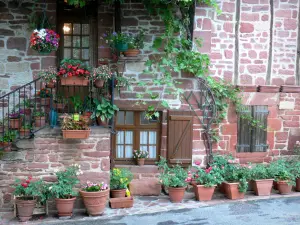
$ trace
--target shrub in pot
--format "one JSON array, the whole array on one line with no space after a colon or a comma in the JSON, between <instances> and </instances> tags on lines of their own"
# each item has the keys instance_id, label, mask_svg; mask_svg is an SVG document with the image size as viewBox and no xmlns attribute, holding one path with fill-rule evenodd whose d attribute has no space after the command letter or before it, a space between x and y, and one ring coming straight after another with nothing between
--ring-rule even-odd
<instances>
[{"instance_id":1,"label":"shrub in pot","mask_svg":"<svg viewBox=\"0 0 300 225\"><path fill-rule=\"evenodd\" d=\"M101 183L93 183L89 181L87 181L86 185L79 191L83 199L84 204L87 209L88 214L92 216L97 216L103 214L108 196L109 196L109 192L108 185L103 182Z\"/></svg>"},{"instance_id":2,"label":"shrub in pot","mask_svg":"<svg viewBox=\"0 0 300 225\"><path fill-rule=\"evenodd\" d=\"M145 33L143 29L141 29L139 33L135 36L131 36L128 45L128 50L124 52L124 55L128 57L131 57L136 56L140 54L140 48L141 50L144 46L144 43Z\"/></svg>"},{"instance_id":3,"label":"shrub in pot","mask_svg":"<svg viewBox=\"0 0 300 225\"><path fill-rule=\"evenodd\" d=\"M91 117L93 119L95 119L96 117L98 125L107 126L108 122L114 115L116 111L119 111L119 108L115 105L110 103L112 102L109 100L103 97L102 97L100 102L98 99L94 99L95 109Z\"/></svg>"},{"instance_id":4,"label":"shrub in pot","mask_svg":"<svg viewBox=\"0 0 300 225\"><path fill-rule=\"evenodd\" d=\"M253 186L255 194L259 196L267 196L271 194L272 187L274 179L275 174L274 173L272 170L273 167L268 166L270 165L262 164L257 164L251 169L250 174L250 176L253 181Z\"/></svg>"},{"instance_id":5,"label":"shrub in pot","mask_svg":"<svg viewBox=\"0 0 300 225\"><path fill-rule=\"evenodd\" d=\"M128 169L124 168L113 168L110 172L110 181L111 197L114 198L118 198L125 197L126 193L126 190L129 184L133 178L133 175Z\"/></svg>"},{"instance_id":6,"label":"shrub in pot","mask_svg":"<svg viewBox=\"0 0 300 225\"><path fill-rule=\"evenodd\" d=\"M282 168L282 170L278 173L275 176L275 180L277 183L277 187L280 194L289 194L291 191L294 184L295 186L295 178L293 174L292 174L288 168Z\"/></svg>"},{"instance_id":7,"label":"shrub in pot","mask_svg":"<svg viewBox=\"0 0 300 225\"><path fill-rule=\"evenodd\" d=\"M0 150L5 150L3 151L7 152L11 151L11 143L16 139L17 135L17 131L15 130L8 130L10 131L6 131L1 137L0 135Z\"/></svg>"},{"instance_id":8,"label":"shrub in pot","mask_svg":"<svg viewBox=\"0 0 300 225\"><path fill-rule=\"evenodd\" d=\"M139 166L143 166L145 162L145 159L149 157L149 155L148 151L140 150L134 150L133 153L133 158L137 160L136 161Z\"/></svg>"},{"instance_id":9,"label":"shrub in pot","mask_svg":"<svg viewBox=\"0 0 300 225\"><path fill-rule=\"evenodd\" d=\"M108 65L100 65L99 67L95 68L94 67L93 73L93 77L92 77L94 84L95 87L99 88L103 88L105 83L111 78L111 74L110 69Z\"/></svg>"},{"instance_id":10,"label":"shrub in pot","mask_svg":"<svg viewBox=\"0 0 300 225\"><path fill-rule=\"evenodd\" d=\"M21 127L19 132L21 137L29 137L31 132L30 132L32 128L33 127L29 124L27 123L23 125L21 126L23 127Z\"/></svg>"},{"instance_id":11,"label":"shrub in pot","mask_svg":"<svg viewBox=\"0 0 300 225\"><path fill-rule=\"evenodd\" d=\"M81 174L80 166L76 164L69 166L65 170L56 172L57 180L57 182L53 184L49 187L50 196L54 198L55 198L56 205L59 217L71 217L73 212L74 203L78 194L75 190L75 186L79 183L77 176Z\"/></svg>"},{"instance_id":12,"label":"shrub in pot","mask_svg":"<svg viewBox=\"0 0 300 225\"><path fill-rule=\"evenodd\" d=\"M286 160L284 159L278 159L280 160L272 161L269 165L270 169L274 175L273 188L276 190L278 190L277 184L277 180L275 178L276 175L280 173L281 170L286 169Z\"/></svg>"},{"instance_id":13,"label":"shrub in pot","mask_svg":"<svg viewBox=\"0 0 300 225\"><path fill-rule=\"evenodd\" d=\"M216 166L211 167L211 166L206 169L198 168L196 168L196 172L195 173L194 171L193 178L196 183L194 186L195 195L197 200L202 201L207 201L212 199L216 185L221 184L224 180L222 175L221 174L221 169Z\"/></svg>"},{"instance_id":14,"label":"shrub in pot","mask_svg":"<svg viewBox=\"0 0 300 225\"><path fill-rule=\"evenodd\" d=\"M63 138L66 139L86 139L89 137L90 133L90 129L88 125L87 121L82 118L79 119L79 121L75 121L73 117L69 115L65 115L64 114L63 119L61 126L63 134Z\"/></svg>"},{"instance_id":15,"label":"shrub in pot","mask_svg":"<svg viewBox=\"0 0 300 225\"><path fill-rule=\"evenodd\" d=\"M159 179L161 183L164 187L168 188L169 195L171 202L178 203L182 201L184 196L185 190L187 186L187 181L188 175L187 171L177 164L177 165L170 167L168 166L167 161L165 158L161 157L159 162L158 163L158 167L160 171Z\"/></svg>"},{"instance_id":16,"label":"shrub in pot","mask_svg":"<svg viewBox=\"0 0 300 225\"><path fill-rule=\"evenodd\" d=\"M28 177L25 181L22 181L18 179L16 181L16 185L14 186L15 190L14 189L14 194L16 197L17 216L21 222L25 222L32 218L33 212L34 209L38 200L44 200L44 196L43 194L44 192L43 187L44 189L43 183L41 180L35 181L32 180L32 177Z\"/></svg>"},{"instance_id":17,"label":"shrub in pot","mask_svg":"<svg viewBox=\"0 0 300 225\"><path fill-rule=\"evenodd\" d=\"M46 123L46 119L45 115L46 116L45 112L41 111L35 111L33 114L34 120L35 122L34 123L35 127L44 127Z\"/></svg>"},{"instance_id":18,"label":"shrub in pot","mask_svg":"<svg viewBox=\"0 0 300 225\"><path fill-rule=\"evenodd\" d=\"M46 83L46 87L49 88L54 88L56 83L57 75L57 71L56 67L49 67L48 69L42 70L37 74L39 78L40 77L42 81L42 82Z\"/></svg>"}]
</instances>

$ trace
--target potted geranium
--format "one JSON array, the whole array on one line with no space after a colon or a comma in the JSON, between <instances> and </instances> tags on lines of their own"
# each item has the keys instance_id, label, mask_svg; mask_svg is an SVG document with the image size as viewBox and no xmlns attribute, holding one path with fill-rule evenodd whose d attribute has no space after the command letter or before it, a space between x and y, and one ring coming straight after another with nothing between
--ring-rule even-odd
<instances>
[{"instance_id":1,"label":"potted geranium","mask_svg":"<svg viewBox=\"0 0 300 225\"><path fill-rule=\"evenodd\" d=\"M46 83L46 87L49 88L54 88L55 86L57 75L57 69L54 67L49 67L48 69L40 71L38 74L38 78L39 76L43 82Z\"/></svg>"},{"instance_id":2,"label":"potted geranium","mask_svg":"<svg viewBox=\"0 0 300 225\"><path fill-rule=\"evenodd\" d=\"M158 167L160 171L159 179L161 183L164 187L168 188L169 195L171 202L177 203L182 201L184 196L185 190L187 186L187 180L188 174L186 170L184 169L179 165L178 164L172 167L169 167L165 158L161 157L160 161L158 163Z\"/></svg>"},{"instance_id":3,"label":"potted geranium","mask_svg":"<svg viewBox=\"0 0 300 225\"><path fill-rule=\"evenodd\" d=\"M46 123L46 119L45 115L46 116L45 112L41 111L34 111L33 115L35 123L34 121L35 128L36 127L44 127Z\"/></svg>"},{"instance_id":4,"label":"potted geranium","mask_svg":"<svg viewBox=\"0 0 300 225\"><path fill-rule=\"evenodd\" d=\"M133 153L133 158L136 159L137 163L139 166L143 166L145 162L145 159L148 158L149 154L148 151L140 150L134 150Z\"/></svg>"},{"instance_id":5,"label":"potted geranium","mask_svg":"<svg viewBox=\"0 0 300 225\"><path fill-rule=\"evenodd\" d=\"M108 122L109 118L110 119L114 116L115 112L119 110L119 109L116 105L112 104L111 103L110 101L103 97L102 97L100 102L98 99L94 99L95 108L93 113L91 117L93 119L97 118L98 125L107 126Z\"/></svg>"},{"instance_id":6,"label":"potted geranium","mask_svg":"<svg viewBox=\"0 0 300 225\"><path fill-rule=\"evenodd\" d=\"M42 195L43 191L43 184L41 180L35 181L32 180L32 177L28 177L25 181L22 181L18 179L16 181L16 185L14 186L15 190L14 189L14 194L16 197L17 214L21 222L25 222L32 218L34 208L35 208L38 198Z\"/></svg>"},{"instance_id":7,"label":"potted geranium","mask_svg":"<svg viewBox=\"0 0 300 225\"><path fill-rule=\"evenodd\" d=\"M99 67L95 68L94 68L93 72L93 76L94 86L98 88L102 88L103 87L105 82L107 82L107 80L111 78L111 73L108 65L100 65Z\"/></svg>"},{"instance_id":8,"label":"potted geranium","mask_svg":"<svg viewBox=\"0 0 300 225\"><path fill-rule=\"evenodd\" d=\"M80 191L80 193L83 199L84 204L87 209L88 214L92 216L97 216L102 214L105 208L106 202L107 199L109 195L109 191L108 186L107 184L103 182L99 183L95 183L88 181L87 182Z\"/></svg>"},{"instance_id":9,"label":"potted geranium","mask_svg":"<svg viewBox=\"0 0 300 225\"><path fill-rule=\"evenodd\" d=\"M86 64L79 60L73 59L63 59L60 64L59 72L56 74L60 77L61 85L80 86L88 86L89 82L90 72Z\"/></svg>"},{"instance_id":10,"label":"potted geranium","mask_svg":"<svg viewBox=\"0 0 300 225\"><path fill-rule=\"evenodd\" d=\"M250 171L250 176L253 181L253 185L255 193L255 194L259 196L270 195L273 183L274 177L274 172L270 166L265 164L256 164Z\"/></svg>"},{"instance_id":11,"label":"potted geranium","mask_svg":"<svg viewBox=\"0 0 300 225\"><path fill-rule=\"evenodd\" d=\"M280 194L289 194L291 191L294 184L295 186L295 177L292 173L289 168L285 167L287 168L282 168L275 176L275 180L277 183L277 187Z\"/></svg>"},{"instance_id":12,"label":"potted geranium","mask_svg":"<svg viewBox=\"0 0 300 225\"><path fill-rule=\"evenodd\" d=\"M74 120L70 115L64 115L63 118L62 125L61 125L64 139L86 139L89 137L90 133L90 129L87 123L87 121L82 118L79 119L79 121Z\"/></svg>"},{"instance_id":13,"label":"potted geranium","mask_svg":"<svg viewBox=\"0 0 300 225\"><path fill-rule=\"evenodd\" d=\"M132 57L136 56L140 54L140 48L141 50L144 46L144 40L145 36L144 34L144 30L140 30L140 31L136 36L132 36L128 44L128 50L124 52L124 55L127 57Z\"/></svg>"},{"instance_id":14,"label":"potted geranium","mask_svg":"<svg viewBox=\"0 0 300 225\"><path fill-rule=\"evenodd\" d=\"M81 174L80 166L76 164L69 166L65 170L56 172L57 180L57 182L50 186L49 189L50 196L55 198L56 205L59 217L71 217L73 211L74 203L78 194L75 190L75 186L79 183L78 177L77 176Z\"/></svg>"},{"instance_id":15,"label":"potted geranium","mask_svg":"<svg viewBox=\"0 0 300 225\"><path fill-rule=\"evenodd\" d=\"M193 174L193 178L196 183L194 186L195 195L197 200L202 201L207 201L212 199L216 185L220 184L222 183L224 179L222 175L221 174L220 169L216 166L212 167L209 167L205 169L200 168L196 168L196 172Z\"/></svg>"},{"instance_id":16,"label":"potted geranium","mask_svg":"<svg viewBox=\"0 0 300 225\"><path fill-rule=\"evenodd\" d=\"M44 53L48 54L52 51L56 51L58 48L59 44L59 40L60 38L58 34L52 30L50 29L42 29L38 30L34 30L30 38L30 47L40 53Z\"/></svg>"},{"instance_id":17,"label":"potted geranium","mask_svg":"<svg viewBox=\"0 0 300 225\"><path fill-rule=\"evenodd\" d=\"M120 32L112 32L114 33L105 34L102 36L106 39L106 43L108 43L111 47L116 49L120 52L124 52L128 50L128 43L130 42L131 38L131 37L129 34Z\"/></svg>"},{"instance_id":18,"label":"potted geranium","mask_svg":"<svg viewBox=\"0 0 300 225\"><path fill-rule=\"evenodd\" d=\"M118 198L125 197L126 193L126 190L129 184L133 178L133 175L128 169L124 168L113 168L110 173L110 189L111 197L114 198Z\"/></svg>"},{"instance_id":19,"label":"potted geranium","mask_svg":"<svg viewBox=\"0 0 300 225\"><path fill-rule=\"evenodd\" d=\"M40 98L40 101L41 105L50 105L50 98L52 95L49 90L45 89L47 88L42 88L41 90L37 92L37 94Z\"/></svg>"}]
</instances>

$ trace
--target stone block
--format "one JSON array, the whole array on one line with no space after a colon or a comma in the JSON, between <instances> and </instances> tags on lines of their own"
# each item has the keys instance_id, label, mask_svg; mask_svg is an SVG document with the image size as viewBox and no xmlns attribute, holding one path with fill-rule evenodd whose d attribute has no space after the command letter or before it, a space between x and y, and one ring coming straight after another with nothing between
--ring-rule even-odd
<instances>
[{"instance_id":1,"label":"stone block","mask_svg":"<svg viewBox=\"0 0 300 225\"><path fill-rule=\"evenodd\" d=\"M237 124L235 123L231 123L233 124L226 124L221 127L222 134L225 135L236 135L237 133Z\"/></svg>"},{"instance_id":2,"label":"stone block","mask_svg":"<svg viewBox=\"0 0 300 225\"><path fill-rule=\"evenodd\" d=\"M292 109L293 110L295 106L295 103L290 101L280 101L279 104L279 109Z\"/></svg>"},{"instance_id":3,"label":"stone block","mask_svg":"<svg viewBox=\"0 0 300 225\"><path fill-rule=\"evenodd\" d=\"M10 37L9 39L8 37L7 44L7 48L10 49L16 49L21 51L25 51L26 49L26 45L27 43L26 38L20 37Z\"/></svg>"},{"instance_id":4,"label":"stone block","mask_svg":"<svg viewBox=\"0 0 300 225\"><path fill-rule=\"evenodd\" d=\"M0 29L0 35L3 36L14 36L14 31L13 30L5 29Z\"/></svg>"},{"instance_id":5,"label":"stone block","mask_svg":"<svg viewBox=\"0 0 300 225\"><path fill-rule=\"evenodd\" d=\"M29 72L29 63L27 62L11 62L6 64L6 72L9 73L28 72Z\"/></svg>"},{"instance_id":6,"label":"stone block","mask_svg":"<svg viewBox=\"0 0 300 225\"><path fill-rule=\"evenodd\" d=\"M154 178L150 178L150 179L133 179L129 185L129 189L132 195L147 196L156 196L160 195L161 190L161 186L159 183L158 179Z\"/></svg>"}]
</instances>

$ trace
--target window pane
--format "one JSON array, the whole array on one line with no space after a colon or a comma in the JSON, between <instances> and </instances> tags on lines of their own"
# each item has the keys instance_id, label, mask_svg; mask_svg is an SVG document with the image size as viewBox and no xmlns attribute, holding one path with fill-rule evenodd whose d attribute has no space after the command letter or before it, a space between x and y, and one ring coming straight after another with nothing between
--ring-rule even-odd
<instances>
[{"instance_id":1,"label":"window pane","mask_svg":"<svg viewBox=\"0 0 300 225\"><path fill-rule=\"evenodd\" d=\"M117 158L124 158L124 146L122 145L117 145Z\"/></svg>"},{"instance_id":2,"label":"window pane","mask_svg":"<svg viewBox=\"0 0 300 225\"><path fill-rule=\"evenodd\" d=\"M81 35L80 34L80 29L81 25L79 24L73 24L73 34Z\"/></svg>"},{"instance_id":3,"label":"window pane","mask_svg":"<svg viewBox=\"0 0 300 225\"><path fill-rule=\"evenodd\" d=\"M130 145L126 145L125 150L125 158L133 158L133 147Z\"/></svg>"},{"instance_id":4,"label":"window pane","mask_svg":"<svg viewBox=\"0 0 300 225\"><path fill-rule=\"evenodd\" d=\"M82 47L89 47L89 36L83 36L82 39Z\"/></svg>"},{"instance_id":5,"label":"window pane","mask_svg":"<svg viewBox=\"0 0 300 225\"><path fill-rule=\"evenodd\" d=\"M154 131L150 131L149 134L149 144L156 144L156 132Z\"/></svg>"},{"instance_id":6,"label":"window pane","mask_svg":"<svg viewBox=\"0 0 300 225\"><path fill-rule=\"evenodd\" d=\"M89 24L82 24L82 34L87 35L89 34Z\"/></svg>"},{"instance_id":7,"label":"window pane","mask_svg":"<svg viewBox=\"0 0 300 225\"><path fill-rule=\"evenodd\" d=\"M71 36L64 36L64 47L71 47Z\"/></svg>"},{"instance_id":8,"label":"window pane","mask_svg":"<svg viewBox=\"0 0 300 225\"><path fill-rule=\"evenodd\" d=\"M125 143L128 144L133 144L133 132L131 131L126 131L125 138Z\"/></svg>"},{"instance_id":9,"label":"window pane","mask_svg":"<svg viewBox=\"0 0 300 225\"><path fill-rule=\"evenodd\" d=\"M124 111L120 111L118 112L117 113L117 124L124 124Z\"/></svg>"},{"instance_id":10,"label":"window pane","mask_svg":"<svg viewBox=\"0 0 300 225\"><path fill-rule=\"evenodd\" d=\"M119 131L117 134L117 144L124 144L124 131Z\"/></svg>"},{"instance_id":11,"label":"window pane","mask_svg":"<svg viewBox=\"0 0 300 225\"><path fill-rule=\"evenodd\" d=\"M149 119L148 121L145 117L146 113L145 112L141 112L143 113L140 113L140 123L143 124L149 124Z\"/></svg>"},{"instance_id":12,"label":"window pane","mask_svg":"<svg viewBox=\"0 0 300 225\"><path fill-rule=\"evenodd\" d=\"M79 48L80 46L80 36L73 36L73 47L75 47Z\"/></svg>"},{"instance_id":13,"label":"window pane","mask_svg":"<svg viewBox=\"0 0 300 225\"><path fill-rule=\"evenodd\" d=\"M149 158L156 158L156 146L149 146Z\"/></svg>"},{"instance_id":14,"label":"window pane","mask_svg":"<svg viewBox=\"0 0 300 225\"><path fill-rule=\"evenodd\" d=\"M73 49L73 57L72 58L76 59L80 59L80 49Z\"/></svg>"},{"instance_id":15,"label":"window pane","mask_svg":"<svg viewBox=\"0 0 300 225\"><path fill-rule=\"evenodd\" d=\"M64 58L71 58L71 49L64 49Z\"/></svg>"},{"instance_id":16,"label":"window pane","mask_svg":"<svg viewBox=\"0 0 300 225\"><path fill-rule=\"evenodd\" d=\"M87 59L85 60L89 59L89 49L82 49L82 59Z\"/></svg>"},{"instance_id":17,"label":"window pane","mask_svg":"<svg viewBox=\"0 0 300 225\"><path fill-rule=\"evenodd\" d=\"M147 141L148 136L148 132L146 131L141 131L140 134L140 144L148 144L148 139Z\"/></svg>"},{"instance_id":18,"label":"window pane","mask_svg":"<svg viewBox=\"0 0 300 225\"><path fill-rule=\"evenodd\" d=\"M141 145L140 148L140 150L144 151L148 151L148 147L145 145Z\"/></svg>"},{"instance_id":19,"label":"window pane","mask_svg":"<svg viewBox=\"0 0 300 225\"><path fill-rule=\"evenodd\" d=\"M64 34L71 34L72 32L71 33L72 29L71 31L72 25L71 23L64 23L63 30Z\"/></svg>"},{"instance_id":20,"label":"window pane","mask_svg":"<svg viewBox=\"0 0 300 225\"><path fill-rule=\"evenodd\" d=\"M133 120L134 114L132 111L127 111L126 114L126 124L133 124Z\"/></svg>"}]
</instances>

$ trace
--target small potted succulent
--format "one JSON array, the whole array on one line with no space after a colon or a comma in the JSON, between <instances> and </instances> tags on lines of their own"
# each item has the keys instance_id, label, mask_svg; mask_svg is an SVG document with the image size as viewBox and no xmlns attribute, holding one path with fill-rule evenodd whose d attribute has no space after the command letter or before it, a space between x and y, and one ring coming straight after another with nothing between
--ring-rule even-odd
<instances>
[{"instance_id":1,"label":"small potted succulent","mask_svg":"<svg viewBox=\"0 0 300 225\"><path fill-rule=\"evenodd\" d=\"M103 214L107 200L109 195L109 189L107 184L103 182L99 183L95 183L88 181L87 182L80 191L79 191L83 199L84 204L87 209L88 214L92 216L98 216Z\"/></svg>"},{"instance_id":2,"label":"small potted succulent","mask_svg":"<svg viewBox=\"0 0 300 225\"><path fill-rule=\"evenodd\" d=\"M254 183L254 191L256 195L261 196L267 196L271 194L272 187L274 179L275 173L274 175L274 171L272 171L272 167L268 166L270 165L261 164L257 164L251 169L250 174L250 176Z\"/></svg>"},{"instance_id":3,"label":"small potted succulent","mask_svg":"<svg viewBox=\"0 0 300 225\"><path fill-rule=\"evenodd\" d=\"M50 29L42 29L38 30L34 30L30 38L30 47L35 50L39 52L41 54L48 54L52 51L56 51L58 49L60 36L57 33Z\"/></svg>"},{"instance_id":4,"label":"small potted succulent","mask_svg":"<svg viewBox=\"0 0 300 225\"><path fill-rule=\"evenodd\" d=\"M169 195L171 202L178 203L182 201L185 193L185 190L187 186L187 182L188 174L186 170L184 169L179 165L178 164L172 167L169 167L165 158L161 157L159 162L158 163L158 167L160 171L159 179L162 185L166 188L168 188Z\"/></svg>"},{"instance_id":5,"label":"small potted succulent","mask_svg":"<svg viewBox=\"0 0 300 225\"><path fill-rule=\"evenodd\" d=\"M26 123L27 124L22 125L19 132L21 137L29 137L31 132L32 126L30 124Z\"/></svg>"},{"instance_id":6,"label":"small potted succulent","mask_svg":"<svg viewBox=\"0 0 300 225\"><path fill-rule=\"evenodd\" d=\"M22 114L21 113L23 112L13 110L12 111L9 115L9 127L12 129L19 129L21 125L22 118Z\"/></svg>"},{"instance_id":7,"label":"small potted succulent","mask_svg":"<svg viewBox=\"0 0 300 225\"><path fill-rule=\"evenodd\" d=\"M35 127L44 127L46 123L46 116L45 112L41 111L37 111L36 109L33 114Z\"/></svg>"},{"instance_id":8,"label":"small potted succulent","mask_svg":"<svg viewBox=\"0 0 300 225\"><path fill-rule=\"evenodd\" d=\"M111 78L111 73L108 65L100 65L99 67L95 68L94 67L93 73L93 77L92 77L94 82L94 86L98 88L103 88L104 84Z\"/></svg>"},{"instance_id":9,"label":"small potted succulent","mask_svg":"<svg viewBox=\"0 0 300 225\"><path fill-rule=\"evenodd\" d=\"M133 178L133 175L128 169L124 168L113 168L110 173L110 189L111 197L114 198L121 198L126 196L126 190L129 184Z\"/></svg>"},{"instance_id":10,"label":"small potted succulent","mask_svg":"<svg viewBox=\"0 0 300 225\"><path fill-rule=\"evenodd\" d=\"M129 34L120 32L112 32L114 33L104 34L103 36L105 40L106 38L106 43L110 45L111 47L116 49L120 52L124 52L128 50L128 43L130 42L131 38L131 37Z\"/></svg>"},{"instance_id":11,"label":"small potted succulent","mask_svg":"<svg viewBox=\"0 0 300 225\"><path fill-rule=\"evenodd\" d=\"M140 150L134 150L133 153L133 158L136 159L137 163L139 166L143 166L145 162L145 159L149 157L149 155L148 151Z\"/></svg>"},{"instance_id":12,"label":"small potted succulent","mask_svg":"<svg viewBox=\"0 0 300 225\"><path fill-rule=\"evenodd\" d=\"M3 151L7 152L11 151L11 143L16 139L17 135L17 131L15 130L11 130L4 132L5 133L1 136L0 137L0 150L5 150Z\"/></svg>"},{"instance_id":13,"label":"small potted succulent","mask_svg":"<svg viewBox=\"0 0 300 225\"><path fill-rule=\"evenodd\" d=\"M108 122L114 115L116 111L119 111L119 109L116 105L112 104L111 103L110 101L103 97L102 97L100 102L98 99L94 99L95 108L91 118L94 119L96 118L97 120L98 125L107 126Z\"/></svg>"},{"instance_id":14,"label":"small potted succulent","mask_svg":"<svg viewBox=\"0 0 300 225\"><path fill-rule=\"evenodd\" d=\"M128 50L124 52L124 55L127 57L132 57L136 56L140 54L140 48L141 50L144 46L144 39L145 37L144 30L140 30L140 31L136 36L132 36L128 44Z\"/></svg>"},{"instance_id":15,"label":"small potted succulent","mask_svg":"<svg viewBox=\"0 0 300 225\"><path fill-rule=\"evenodd\" d=\"M89 137L90 133L90 129L87 123L87 121L81 118L80 117L79 121L74 120L70 115L64 115L63 118L62 125L61 125L64 139L86 139Z\"/></svg>"},{"instance_id":16,"label":"small potted succulent","mask_svg":"<svg viewBox=\"0 0 300 225\"><path fill-rule=\"evenodd\" d=\"M60 79L61 83L61 85L78 86L88 86L89 84L90 72L88 67L82 61L74 59L63 59L61 62L59 70L57 74L57 75Z\"/></svg>"},{"instance_id":17,"label":"small potted succulent","mask_svg":"<svg viewBox=\"0 0 300 225\"><path fill-rule=\"evenodd\" d=\"M19 219L21 222L25 222L31 219L33 214L33 211L40 196L44 191L43 190L43 183L41 180L35 181L33 181L32 177L28 177L25 181L22 181L18 179L16 181L16 185L14 186L15 190L14 189L14 194L16 197L17 214Z\"/></svg>"},{"instance_id":18,"label":"small potted succulent","mask_svg":"<svg viewBox=\"0 0 300 225\"><path fill-rule=\"evenodd\" d=\"M56 207L58 212L58 216L61 217L71 217L73 212L74 204L78 193L75 189L75 187L79 182L78 178L77 176L81 174L80 165L75 164L68 167L65 170L56 172L57 182L53 184L49 187L49 193L51 197L55 198Z\"/></svg>"},{"instance_id":19,"label":"small potted succulent","mask_svg":"<svg viewBox=\"0 0 300 225\"><path fill-rule=\"evenodd\" d=\"M219 168L216 166L211 167L211 166L206 169L198 168L197 166L196 171L193 175L193 178L196 184L194 186L195 195L197 200L202 201L206 201L211 200L214 193L215 187L220 184L224 181L224 179Z\"/></svg>"},{"instance_id":20,"label":"small potted succulent","mask_svg":"<svg viewBox=\"0 0 300 225\"><path fill-rule=\"evenodd\" d=\"M41 105L47 106L50 105L50 98L52 95L48 89L42 88L41 90L37 92L37 94L40 98L40 101Z\"/></svg>"},{"instance_id":21,"label":"small potted succulent","mask_svg":"<svg viewBox=\"0 0 300 225\"><path fill-rule=\"evenodd\" d=\"M57 77L57 69L54 67L49 67L48 69L42 70L38 73L38 77L40 77L43 82L46 83L46 87L49 88L54 88L55 86L56 81Z\"/></svg>"}]
</instances>

